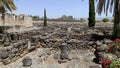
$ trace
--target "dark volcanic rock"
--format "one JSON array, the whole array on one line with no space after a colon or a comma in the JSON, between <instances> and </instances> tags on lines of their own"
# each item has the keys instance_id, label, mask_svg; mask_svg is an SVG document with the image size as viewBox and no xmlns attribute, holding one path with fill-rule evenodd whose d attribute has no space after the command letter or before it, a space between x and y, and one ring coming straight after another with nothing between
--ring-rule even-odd
<instances>
[{"instance_id":1,"label":"dark volcanic rock","mask_svg":"<svg viewBox=\"0 0 120 68\"><path fill-rule=\"evenodd\" d=\"M5 43L3 44L5 47L10 45L10 42L9 41L5 41L7 42L3 42Z\"/></svg>"},{"instance_id":2,"label":"dark volcanic rock","mask_svg":"<svg viewBox=\"0 0 120 68\"><path fill-rule=\"evenodd\" d=\"M17 48L13 48L15 49L12 49L12 52L15 54L19 52Z\"/></svg>"},{"instance_id":3,"label":"dark volcanic rock","mask_svg":"<svg viewBox=\"0 0 120 68\"><path fill-rule=\"evenodd\" d=\"M98 47L97 48L98 53L99 52L103 52L105 51L110 47L104 44L102 46Z\"/></svg>"},{"instance_id":4,"label":"dark volcanic rock","mask_svg":"<svg viewBox=\"0 0 120 68\"><path fill-rule=\"evenodd\" d=\"M60 58L60 54L54 54L54 59L55 59L59 60Z\"/></svg>"},{"instance_id":5,"label":"dark volcanic rock","mask_svg":"<svg viewBox=\"0 0 120 68\"><path fill-rule=\"evenodd\" d=\"M1 57L1 59L5 59L8 58L9 54L6 49L2 49L0 53Z\"/></svg>"},{"instance_id":6,"label":"dark volcanic rock","mask_svg":"<svg viewBox=\"0 0 120 68\"><path fill-rule=\"evenodd\" d=\"M23 40L22 41L18 41L12 44L13 46L13 47L17 48L23 45L27 44L27 42Z\"/></svg>"},{"instance_id":7,"label":"dark volcanic rock","mask_svg":"<svg viewBox=\"0 0 120 68\"><path fill-rule=\"evenodd\" d=\"M32 59L29 57L24 57L22 61L23 65L23 66L28 67L32 65Z\"/></svg>"},{"instance_id":8,"label":"dark volcanic rock","mask_svg":"<svg viewBox=\"0 0 120 68\"><path fill-rule=\"evenodd\" d=\"M28 50L30 52L34 51L36 48L35 46L31 46Z\"/></svg>"},{"instance_id":9,"label":"dark volcanic rock","mask_svg":"<svg viewBox=\"0 0 120 68\"><path fill-rule=\"evenodd\" d=\"M11 51L13 48L13 46L11 45L6 47L8 51Z\"/></svg>"},{"instance_id":10,"label":"dark volcanic rock","mask_svg":"<svg viewBox=\"0 0 120 68\"><path fill-rule=\"evenodd\" d=\"M61 60L68 59L68 53L69 51L67 46L66 43L62 43L61 47L60 45L61 52L60 56Z\"/></svg>"},{"instance_id":11,"label":"dark volcanic rock","mask_svg":"<svg viewBox=\"0 0 120 68\"><path fill-rule=\"evenodd\" d=\"M8 59L3 59L1 60L4 65L6 65L10 63L11 61L11 59L7 58Z\"/></svg>"}]
</instances>

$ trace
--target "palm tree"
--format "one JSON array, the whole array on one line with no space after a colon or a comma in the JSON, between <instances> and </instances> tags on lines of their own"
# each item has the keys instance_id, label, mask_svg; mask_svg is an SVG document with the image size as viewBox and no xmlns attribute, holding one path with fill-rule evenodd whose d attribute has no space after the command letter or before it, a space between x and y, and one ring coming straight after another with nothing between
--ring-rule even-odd
<instances>
[{"instance_id":1,"label":"palm tree","mask_svg":"<svg viewBox=\"0 0 120 68\"><path fill-rule=\"evenodd\" d=\"M0 0L0 13L2 14L3 24L4 26L5 24L5 17L6 9L7 9L12 12L14 10L16 10L16 7L13 1L14 0Z\"/></svg>"},{"instance_id":2,"label":"palm tree","mask_svg":"<svg viewBox=\"0 0 120 68\"><path fill-rule=\"evenodd\" d=\"M106 15L108 14L108 10L109 8L111 13L113 10L114 22L113 33L113 37L116 38L120 38L120 24L119 26L120 20L120 1L118 0L99 0L97 7L97 10L98 14L101 14L103 10L105 10L103 11L107 14Z\"/></svg>"}]
</instances>

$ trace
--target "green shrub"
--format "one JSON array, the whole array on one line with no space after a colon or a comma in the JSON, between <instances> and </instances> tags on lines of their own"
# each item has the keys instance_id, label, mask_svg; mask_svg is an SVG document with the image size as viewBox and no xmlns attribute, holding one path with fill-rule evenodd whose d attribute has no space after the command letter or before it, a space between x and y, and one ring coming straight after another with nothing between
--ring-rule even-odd
<instances>
[{"instance_id":1,"label":"green shrub","mask_svg":"<svg viewBox=\"0 0 120 68\"><path fill-rule=\"evenodd\" d=\"M101 21L105 22L109 22L109 19L105 18Z\"/></svg>"}]
</instances>

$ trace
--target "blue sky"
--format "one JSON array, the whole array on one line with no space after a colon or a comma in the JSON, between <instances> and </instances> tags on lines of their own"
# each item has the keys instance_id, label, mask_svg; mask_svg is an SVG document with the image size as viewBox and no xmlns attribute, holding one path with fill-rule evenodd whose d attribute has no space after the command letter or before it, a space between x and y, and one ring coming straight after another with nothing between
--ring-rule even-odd
<instances>
[{"instance_id":1,"label":"blue sky","mask_svg":"<svg viewBox=\"0 0 120 68\"><path fill-rule=\"evenodd\" d=\"M89 10L88 12L89 7L88 4L88 0L83 0L85 1L79 0L15 0L15 3L17 7L17 12L16 10L17 14L35 15L39 15L41 18L43 15L43 11L45 7L47 11L47 17L50 18L57 18L62 16L63 15L67 15L67 16L71 15L76 18L87 18L88 16ZM103 14L100 16L98 16L98 15L96 12L96 17L101 17L105 17L105 14L101 13ZM112 17L112 14L110 13L109 12L108 17Z\"/></svg>"}]
</instances>

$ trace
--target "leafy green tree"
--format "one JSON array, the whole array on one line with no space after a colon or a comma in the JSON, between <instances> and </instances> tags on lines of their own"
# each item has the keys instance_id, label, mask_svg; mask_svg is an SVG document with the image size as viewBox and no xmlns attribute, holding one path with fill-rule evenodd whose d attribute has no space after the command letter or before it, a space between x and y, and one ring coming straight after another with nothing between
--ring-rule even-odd
<instances>
[{"instance_id":1,"label":"leafy green tree","mask_svg":"<svg viewBox=\"0 0 120 68\"><path fill-rule=\"evenodd\" d=\"M68 16L68 20L73 20L74 19L73 16Z\"/></svg>"},{"instance_id":2,"label":"leafy green tree","mask_svg":"<svg viewBox=\"0 0 120 68\"><path fill-rule=\"evenodd\" d=\"M81 23L82 22L83 22L87 21L83 18L80 18Z\"/></svg>"},{"instance_id":3,"label":"leafy green tree","mask_svg":"<svg viewBox=\"0 0 120 68\"><path fill-rule=\"evenodd\" d=\"M95 21L96 23L95 18L95 11L94 0L89 0L89 19L88 26L90 27L94 27L95 25Z\"/></svg>"},{"instance_id":4,"label":"leafy green tree","mask_svg":"<svg viewBox=\"0 0 120 68\"><path fill-rule=\"evenodd\" d=\"M32 16L32 19L35 20L39 20L40 19L39 16Z\"/></svg>"},{"instance_id":5,"label":"leafy green tree","mask_svg":"<svg viewBox=\"0 0 120 68\"><path fill-rule=\"evenodd\" d=\"M46 13L46 9L44 9L44 25L46 28L47 24L47 18Z\"/></svg>"}]
</instances>

